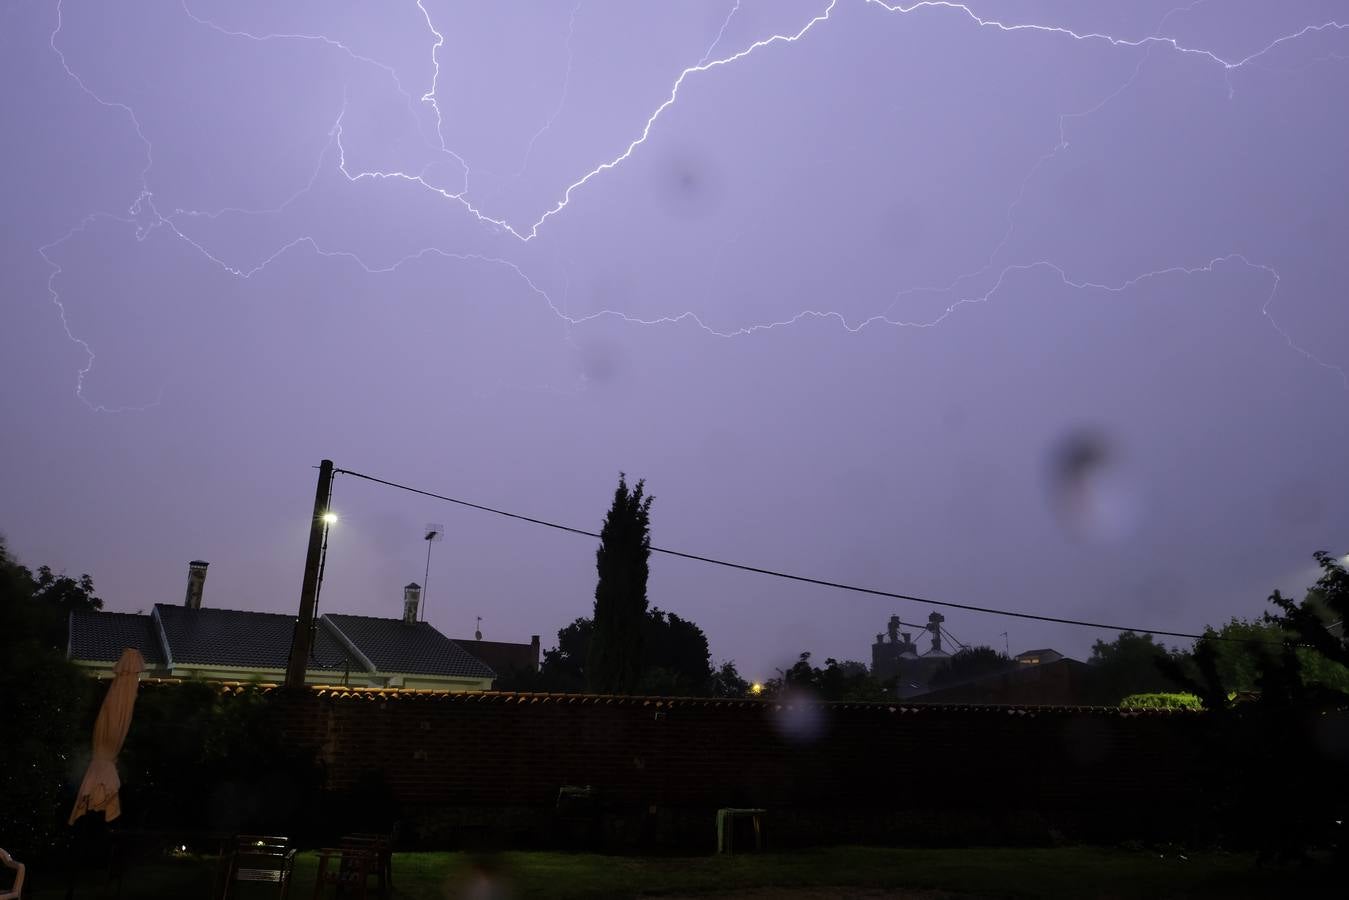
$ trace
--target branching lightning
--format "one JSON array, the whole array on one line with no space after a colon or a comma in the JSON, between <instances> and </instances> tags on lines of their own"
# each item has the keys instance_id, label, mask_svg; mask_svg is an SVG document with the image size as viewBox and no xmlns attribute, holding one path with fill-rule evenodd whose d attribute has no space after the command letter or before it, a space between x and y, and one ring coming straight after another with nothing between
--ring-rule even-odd
<instances>
[{"instance_id":1,"label":"branching lightning","mask_svg":"<svg viewBox=\"0 0 1349 900\"><path fill-rule=\"evenodd\" d=\"M704 54L695 65L700 66L707 63L725 35L726 30L740 8L741 4L741 0L736 0L713 40Z\"/></svg>"},{"instance_id":2,"label":"branching lightning","mask_svg":"<svg viewBox=\"0 0 1349 900\"><path fill-rule=\"evenodd\" d=\"M557 104L542 126L537 130L528 143L521 166L516 173L517 177L522 176L527 169L536 144L545 133L550 130L553 124L561 114L566 103L574 64L574 53L573 42L577 17L583 5L583 0L579 0L571 10L565 44L567 52L567 63Z\"/></svg>"},{"instance_id":3,"label":"branching lightning","mask_svg":"<svg viewBox=\"0 0 1349 900\"><path fill-rule=\"evenodd\" d=\"M162 225L232 276L249 279L289 251L303 249L323 258L348 260L372 275L390 272L407 263L430 256L461 262L507 267L561 320L572 327L606 317L644 326L690 324L711 336L730 338L791 326L809 319L832 320L851 334L873 326L932 328L942 323L962 306L989 301L1016 274L1037 270L1052 272L1067 288L1121 294L1150 279L1208 273L1223 263L1239 264L1269 279L1271 288L1260 310L1290 347L1317 365L1337 373L1348 390L1349 376L1342 367L1326 363L1296 344L1269 312L1281 280L1276 269L1237 253L1218 256L1199 266L1164 266L1113 285L1071 276L1065 268L1049 259L1003 264L988 290L964 293L960 285L993 272L1015 229L1016 212L1038 172L1068 146L1066 122L1091 116L1131 87L1154 49L1195 57L1222 70L1230 99L1234 93L1231 75L1283 45L1317 33L1349 29L1336 20L1310 24L1266 42L1259 50L1237 59L1161 34L1165 18L1153 34L1132 38L1097 32L1080 32L1054 24L1007 22L978 14L967 4L945 0L921 0L906 5L878 0L855 0L853 5L904 16L926 13L959 15L978 28L1100 44L1116 49L1144 51L1128 81L1087 110L1059 115L1058 142L1032 165L1006 215L1007 227L982 269L962 275L944 288L913 288L897 293L886 313L851 322L840 312L807 309L783 319L727 330L717 330L691 311L645 319L608 309L579 316L570 314L515 263L503 257L428 247L385 265L369 265L354 251L325 247L308 234L289 240L256 264L231 263L187 232L187 223L197 218L280 213L313 188L330 158L336 155L335 169L349 182L394 180L414 184L458 205L479 223L523 243L533 242L588 184L623 164L648 141L664 113L678 101L685 82L740 63L750 57L799 43L832 19L842 2L834 0L798 28L760 38L738 50L717 55L741 0L736 0L701 59L679 72L664 99L647 117L628 144L569 183L527 224L513 223L479 208L470 197L471 166L446 140L446 122L438 100L441 55L447 42L422 0L414 0L430 36L431 82L420 96L405 87L395 66L356 52L344 42L320 33L266 33L226 28L197 14L182 0L183 13L191 22L236 40L306 42L329 48L386 74L420 126L419 106L428 108L435 119L434 140L423 132L433 149L455 160L464 174L457 191L431 184L423 172L349 169L342 128L345 100L309 182L274 208L256 210L231 207L210 211L177 209L165 216L155 205L149 179L154 165L153 146L131 105L102 97L74 71L60 45L64 11L62 0L56 0L56 23L48 42L66 75L94 102L125 114L144 148L145 163L140 172L138 190L125 216L93 212L63 235L38 249L51 269L47 287L68 338L87 354L87 363L77 374L75 395L93 410L108 412L121 410L89 402L83 388L96 359L90 345L72 331L57 284L62 268L48 253L100 218L133 227L138 241ZM949 293L957 297L931 320L911 321L890 315L898 300L917 293ZM578 3L572 8L567 36L568 67L557 106L526 147L520 174L528 165L535 146L562 112L570 80ZM1312 62L1342 58L1333 53Z\"/></svg>"}]
</instances>

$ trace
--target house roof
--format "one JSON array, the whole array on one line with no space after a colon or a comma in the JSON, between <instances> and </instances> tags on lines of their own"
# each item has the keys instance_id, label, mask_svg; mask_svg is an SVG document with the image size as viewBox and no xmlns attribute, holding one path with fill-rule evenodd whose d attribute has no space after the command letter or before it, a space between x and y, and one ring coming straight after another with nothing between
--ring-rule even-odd
<instances>
[{"instance_id":1,"label":"house roof","mask_svg":"<svg viewBox=\"0 0 1349 900\"><path fill-rule=\"evenodd\" d=\"M515 670L531 670L537 667L538 660L537 655L538 647L537 643L529 644L489 641L477 639L455 639L455 643L499 674Z\"/></svg>"},{"instance_id":2,"label":"house roof","mask_svg":"<svg viewBox=\"0 0 1349 900\"><path fill-rule=\"evenodd\" d=\"M1054 653L1059 653L1051 648L1041 648L1043 649L1027 650L1017 654L1016 654L1015 658L1020 658L1026 656L1036 656Z\"/></svg>"},{"instance_id":3,"label":"house roof","mask_svg":"<svg viewBox=\"0 0 1349 900\"><path fill-rule=\"evenodd\" d=\"M289 659L295 620L292 615L213 608L192 609L156 603L154 615L163 629L172 663L178 665L230 666L273 669L285 669ZM335 639L323 629L315 629L315 638L308 670L364 670L363 666Z\"/></svg>"},{"instance_id":4,"label":"house roof","mask_svg":"<svg viewBox=\"0 0 1349 900\"><path fill-rule=\"evenodd\" d=\"M373 664L377 671L387 673L407 673L478 678L493 678L497 674L490 666L464 650L460 645L441 634L426 622L407 624L403 620L343 614L328 614L324 618L341 632Z\"/></svg>"},{"instance_id":5,"label":"house roof","mask_svg":"<svg viewBox=\"0 0 1349 900\"><path fill-rule=\"evenodd\" d=\"M125 647L138 648L149 665L280 670L287 668L296 618L287 614L156 604L151 615L104 612L77 612L70 616L68 655L71 659L92 662L115 662ZM472 654L425 623L405 624L401 620L352 615L323 615L315 631L308 671L356 672L375 671L387 674L425 675L488 679L496 676L495 664L505 669L534 665L533 645L473 641L480 655Z\"/></svg>"},{"instance_id":6,"label":"house roof","mask_svg":"<svg viewBox=\"0 0 1349 900\"><path fill-rule=\"evenodd\" d=\"M1098 692L1093 689L1093 666L1066 657L1034 666L1016 665L949 685L942 686L910 698L910 702L920 703L981 705L986 704L1071 706L1090 701Z\"/></svg>"},{"instance_id":7,"label":"house roof","mask_svg":"<svg viewBox=\"0 0 1349 900\"><path fill-rule=\"evenodd\" d=\"M123 650L128 647L138 649L147 664L158 665L164 662L162 649L150 615L88 611L73 611L70 616L69 635L69 656L73 659L114 662L119 659Z\"/></svg>"}]
</instances>

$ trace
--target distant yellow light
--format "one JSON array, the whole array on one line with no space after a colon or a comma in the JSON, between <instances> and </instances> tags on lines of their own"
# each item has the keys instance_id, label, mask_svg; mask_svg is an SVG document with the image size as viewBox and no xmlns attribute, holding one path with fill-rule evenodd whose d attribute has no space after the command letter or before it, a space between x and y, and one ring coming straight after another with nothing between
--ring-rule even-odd
<instances>
[{"instance_id":1,"label":"distant yellow light","mask_svg":"<svg viewBox=\"0 0 1349 900\"><path fill-rule=\"evenodd\" d=\"M762 694L764 687L762 683L754 682L750 687L751 694L758 695Z\"/></svg>"},{"instance_id":2,"label":"distant yellow light","mask_svg":"<svg viewBox=\"0 0 1349 900\"><path fill-rule=\"evenodd\" d=\"M333 512L325 512L322 517L324 523L330 525L335 524L338 520L337 514Z\"/></svg>"}]
</instances>

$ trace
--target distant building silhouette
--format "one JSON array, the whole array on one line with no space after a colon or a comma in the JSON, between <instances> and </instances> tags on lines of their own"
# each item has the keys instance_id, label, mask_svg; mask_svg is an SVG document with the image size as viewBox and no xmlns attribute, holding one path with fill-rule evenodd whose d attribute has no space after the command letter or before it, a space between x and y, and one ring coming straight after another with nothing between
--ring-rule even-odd
<instances>
[{"instance_id":1,"label":"distant building silhouette","mask_svg":"<svg viewBox=\"0 0 1349 900\"><path fill-rule=\"evenodd\" d=\"M1017 654L1014 658L1019 665L1040 665L1055 662L1066 658L1063 653L1047 648L1042 649L1030 650Z\"/></svg>"},{"instance_id":2,"label":"distant building silhouette","mask_svg":"<svg viewBox=\"0 0 1349 900\"><path fill-rule=\"evenodd\" d=\"M872 645L872 676L883 681L895 679L897 696L902 699L926 692L931 677L951 656L941 647L941 624L945 617L934 611L928 616L928 625L923 628L931 635L931 647L923 653L912 639L912 633L898 631L902 624L898 616L891 616L885 634L877 634L876 643Z\"/></svg>"}]
</instances>

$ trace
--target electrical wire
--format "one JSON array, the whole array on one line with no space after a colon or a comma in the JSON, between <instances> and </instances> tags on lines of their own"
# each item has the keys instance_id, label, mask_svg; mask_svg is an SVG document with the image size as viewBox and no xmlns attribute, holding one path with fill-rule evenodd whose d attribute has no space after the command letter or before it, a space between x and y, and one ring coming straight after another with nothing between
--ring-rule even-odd
<instances>
[{"instance_id":1,"label":"electrical wire","mask_svg":"<svg viewBox=\"0 0 1349 900\"><path fill-rule=\"evenodd\" d=\"M1096 629L1199 640L1206 639L1242 643L1253 643L1246 638L1230 638L1214 633L1204 634L1120 625L945 601L795 574L651 545L650 552L730 569L855 593L992 615ZM418 488L348 469L334 468L334 475L340 474L477 510L577 535L599 539L599 533L496 508ZM1260 643L1284 645L1285 641L1269 640Z\"/></svg>"}]
</instances>

